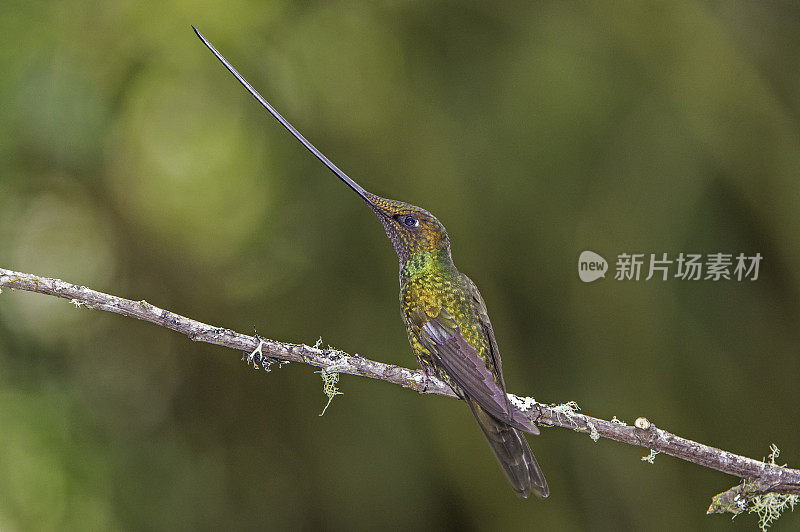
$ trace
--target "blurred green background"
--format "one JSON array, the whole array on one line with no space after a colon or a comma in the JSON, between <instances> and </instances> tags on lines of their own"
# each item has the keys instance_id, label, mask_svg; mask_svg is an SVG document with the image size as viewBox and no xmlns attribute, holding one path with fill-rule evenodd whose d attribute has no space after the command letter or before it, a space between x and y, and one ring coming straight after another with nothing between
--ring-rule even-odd
<instances>
[{"instance_id":1,"label":"blurred green background","mask_svg":"<svg viewBox=\"0 0 800 532\"><path fill-rule=\"evenodd\" d=\"M456 264L476 281L486 299L500 346L509 390L549 402L577 401L589 414L631 422L640 415L677 434L752 457L765 457L773 441L783 450L781 461L800 465L798 328L800 291L800 9L795 2L666 1L649 3L475 2L26 2L5 0L0 9L0 267L55 277L161 306L206 322L283 341L326 344L391 363L414 366L399 314L396 258L379 225L365 205L259 108L193 35L194 23L307 137L371 192L427 207L449 228ZM4 530L331 529L395 528L485 530L753 530L754 517L704 516L710 497L735 485L736 479L664 456L643 464L644 450L551 428L530 441L552 487L548 501L516 499L465 406L453 400L422 396L385 383L343 375L338 396L324 417L317 417L326 400L315 368L294 364L268 374L247 369L234 351L197 343L158 327L34 294L5 291L0 296L0 527ZM585 248L614 261L618 253L760 252L764 258L757 282L579 281L575 262ZM800 515L787 514L773 529L796 530Z\"/></svg>"}]
</instances>

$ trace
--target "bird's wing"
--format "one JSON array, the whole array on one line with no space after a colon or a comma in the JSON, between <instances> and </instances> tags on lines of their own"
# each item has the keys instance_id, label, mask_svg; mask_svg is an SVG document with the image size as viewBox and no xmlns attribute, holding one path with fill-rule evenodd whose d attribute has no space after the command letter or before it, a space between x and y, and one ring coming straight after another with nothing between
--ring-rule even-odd
<instances>
[{"instance_id":1,"label":"bird's wing","mask_svg":"<svg viewBox=\"0 0 800 532\"><path fill-rule=\"evenodd\" d=\"M507 407L511 418L527 428L521 429L534 434L539 434L538 428L532 424L526 415L509 404L502 369L502 361L488 314L485 303L476 285L469 277L462 273L461 276L469 287L473 302L480 324L489 343L490 351L490 357L495 369L503 395L507 402Z\"/></svg>"},{"instance_id":2,"label":"bird's wing","mask_svg":"<svg viewBox=\"0 0 800 532\"><path fill-rule=\"evenodd\" d=\"M476 285L469 277L462 273L461 276L470 289L473 304L477 314L480 324L489 343L491 360L492 360L495 371L499 378L499 384L505 394L506 389L502 371L502 362L486 307L485 303Z\"/></svg>"},{"instance_id":3,"label":"bird's wing","mask_svg":"<svg viewBox=\"0 0 800 532\"><path fill-rule=\"evenodd\" d=\"M430 307L412 311L408 317L412 325L412 329L418 340L434 357L437 363L462 393L473 400L488 413L497 419L527 432L538 433L537 429L526 416L509 405L501 378L496 379L494 374L487 368L486 363L474 346L467 341L461 332L458 323L444 307Z\"/></svg>"}]
</instances>

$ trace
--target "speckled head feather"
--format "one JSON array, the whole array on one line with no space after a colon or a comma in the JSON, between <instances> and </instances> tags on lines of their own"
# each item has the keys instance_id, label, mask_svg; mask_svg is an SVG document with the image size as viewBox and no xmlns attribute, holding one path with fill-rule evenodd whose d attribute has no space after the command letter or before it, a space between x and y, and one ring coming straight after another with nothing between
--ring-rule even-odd
<instances>
[{"instance_id":1,"label":"speckled head feather","mask_svg":"<svg viewBox=\"0 0 800 532\"><path fill-rule=\"evenodd\" d=\"M364 199L376 214L383 225L386 233L392 244L401 263L405 263L408 259L423 253L445 252L450 256L450 240L445 228L437 218L424 209L401 201L385 199L367 192Z\"/></svg>"}]
</instances>

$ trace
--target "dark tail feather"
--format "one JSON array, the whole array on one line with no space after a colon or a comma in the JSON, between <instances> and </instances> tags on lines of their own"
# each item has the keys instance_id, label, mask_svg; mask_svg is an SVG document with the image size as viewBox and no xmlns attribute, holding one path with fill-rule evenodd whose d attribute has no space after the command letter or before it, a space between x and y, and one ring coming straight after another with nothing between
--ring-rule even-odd
<instances>
[{"instance_id":1,"label":"dark tail feather","mask_svg":"<svg viewBox=\"0 0 800 532\"><path fill-rule=\"evenodd\" d=\"M549 494L549 489L543 474L522 432L515 428L496 419L487 413L478 405L471 400L467 399L473 414L487 439L500 465L513 487L521 497L527 498L532 490L539 498L546 498Z\"/></svg>"}]
</instances>

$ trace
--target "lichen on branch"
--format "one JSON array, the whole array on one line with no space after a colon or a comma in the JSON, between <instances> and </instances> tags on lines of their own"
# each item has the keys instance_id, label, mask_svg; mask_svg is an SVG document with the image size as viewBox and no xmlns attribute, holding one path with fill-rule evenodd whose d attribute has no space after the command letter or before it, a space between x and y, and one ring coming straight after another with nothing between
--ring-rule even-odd
<instances>
[{"instance_id":1,"label":"lichen on branch","mask_svg":"<svg viewBox=\"0 0 800 532\"><path fill-rule=\"evenodd\" d=\"M299 362L320 368L329 405L332 398L341 393L336 387L338 374L342 373L386 381L422 393L458 398L454 391L437 378L425 376L421 371L383 363L322 346L321 341L315 346L275 341L236 332L226 328L212 326L157 307L145 301L133 301L55 279L0 268L0 287L40 293L65 299L76 306L102 310L147 321L183 334L192 340L210 343L250 354L249 362L255 362L257 354L262 365L273 360ZM778 450L776 446L768 459L759 461L686 439L659 428L645 417L639 417L631 427L615 418L609 421L579 413L578 405L571 401L558 405L545 405L527 397L509 395L511 403L540 425L564 428L589 434L594 441L603 438L650 449L648 458L664 454L744 479L743 483L715 497L707 513L735 512L750 509L759 514L762 527L766 527L784 510L797 504L800 493L800 470L777 465ZM742 496L746 502L742 508Z\"/></svg>"}]
</instances>

